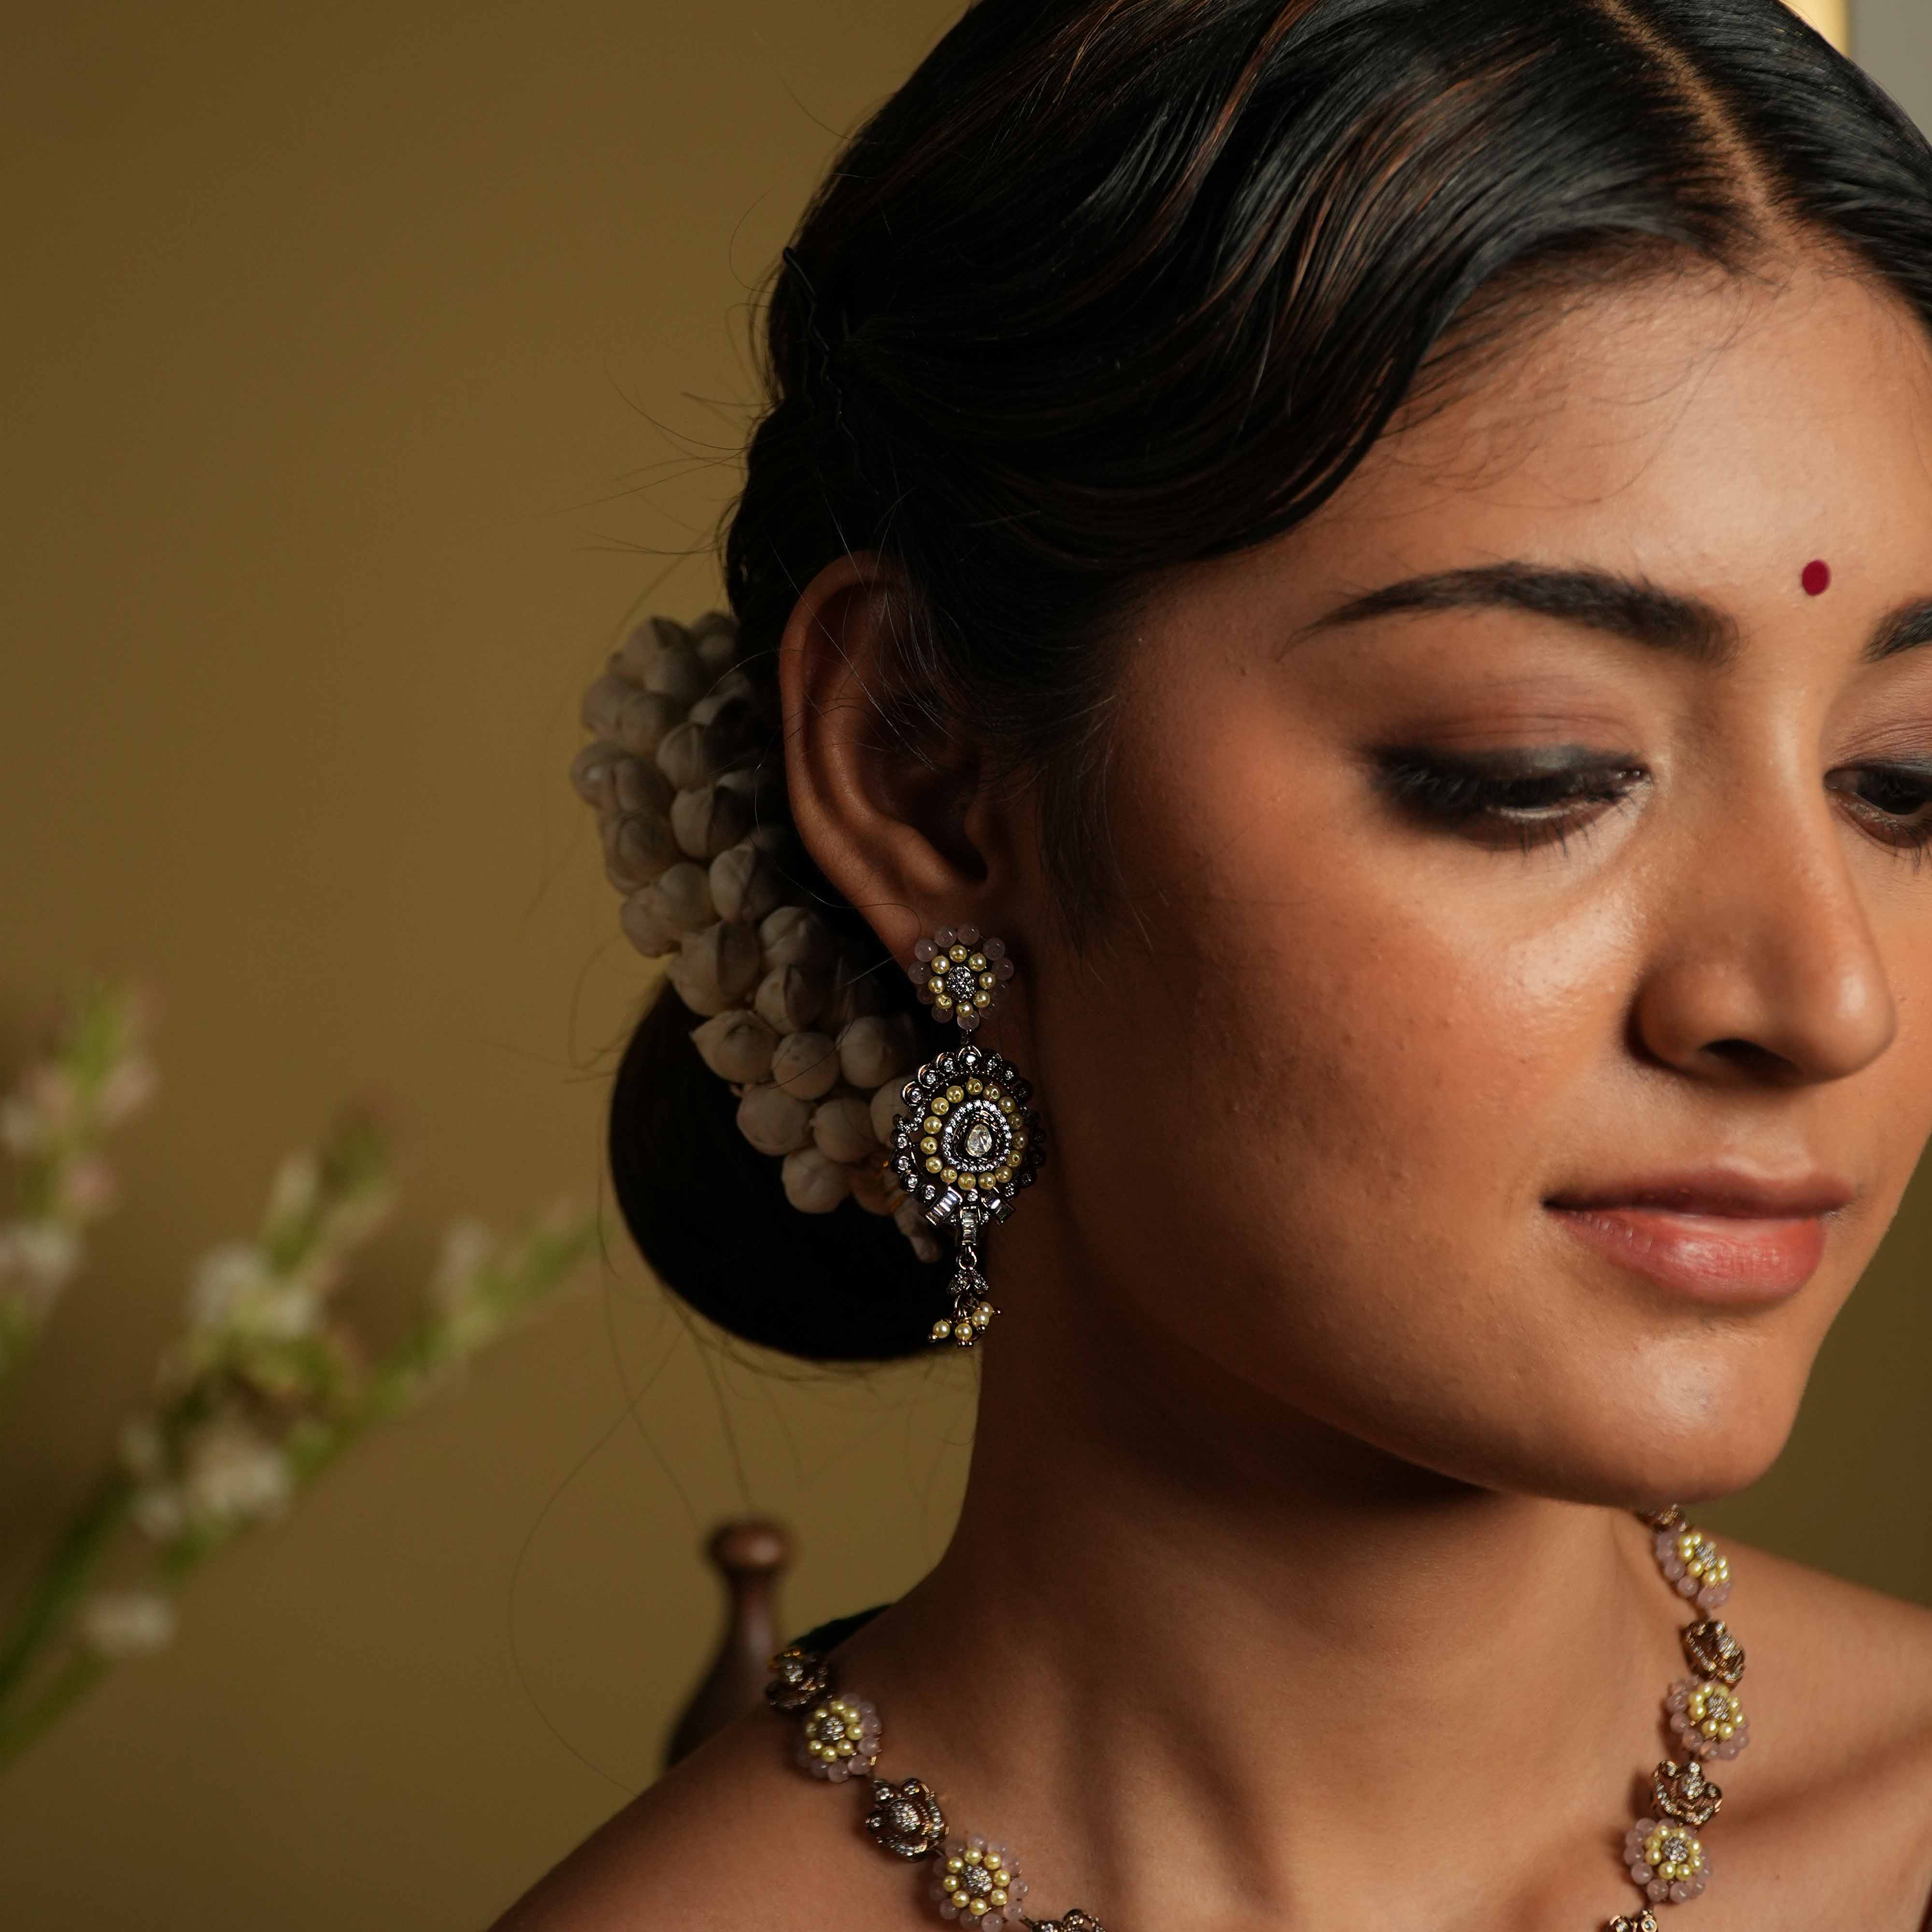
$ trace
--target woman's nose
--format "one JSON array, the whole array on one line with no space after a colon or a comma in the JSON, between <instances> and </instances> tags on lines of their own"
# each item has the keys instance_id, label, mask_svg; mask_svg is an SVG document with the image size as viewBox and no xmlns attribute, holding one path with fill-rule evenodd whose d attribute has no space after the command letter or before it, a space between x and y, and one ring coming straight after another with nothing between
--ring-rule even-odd
<instances>
[{"instance_id":1,"label":"woman's nose","mask_svg":"<svg viewBox=\"0 0 1932 1932\"><path fill-rule=\"evenodd\" d=\"M1856 1072L1882 1054L1895 1036L1898 1016L1888 977L1864 902L1842 822L1820 789L1755 820L1756 832L1741 834L1736 822L1684 856L1666 915L1654 929L1653 961L1638 992L1633 1024L1644 1051L1660 1061L1702 1077L1796 1084L1834 1081Z\"/></svg>"}]
</instances>

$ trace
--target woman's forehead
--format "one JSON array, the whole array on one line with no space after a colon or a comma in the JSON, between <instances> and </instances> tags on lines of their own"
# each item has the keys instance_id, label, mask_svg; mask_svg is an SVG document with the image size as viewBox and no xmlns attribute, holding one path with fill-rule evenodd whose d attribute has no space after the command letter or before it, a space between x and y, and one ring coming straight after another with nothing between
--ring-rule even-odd
<instances>
[{"instance_id":1,"label":"woman's forehead","mask_svg":"<svg viewBox=\"0 0 1932 1932\"><path fill-rule=\"evenodd\" d=\"M1490 556L1567 562L1583 557L1664 580L1691 579L1716 594L1796 589L1808 564L1825 561L1840 585L1876 566L1922 577L1932 566L1932 344L1903 304L1860 277L1802 266L1778 280L1686 278L1604 292L1524 334L1520 355L1493 354L1479 379L1448 389L1390 430L1318 517L1282 541L1304 571L1312 559L1338 575L1465 566Z\"/></svg>"}]
</instances>

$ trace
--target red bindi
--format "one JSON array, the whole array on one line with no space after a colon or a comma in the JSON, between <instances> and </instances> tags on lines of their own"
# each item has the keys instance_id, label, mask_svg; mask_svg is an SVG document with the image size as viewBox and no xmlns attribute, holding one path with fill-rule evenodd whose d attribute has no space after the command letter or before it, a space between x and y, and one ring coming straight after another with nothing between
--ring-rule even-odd
<instances>
[{"instance_id":1,"label":"red bindi","mask_svg":"<svg viewBox=\"0 0 1932 1932\"><path fill-rule=\"evenodd\" d=\"M1829 586L1832 581L1832 572L1829 565L1821 559L1807 563L1802 572L1801 579L1802 587L1807 594L1814 596L1822 594Z\"/></svg>"}]
</instances>

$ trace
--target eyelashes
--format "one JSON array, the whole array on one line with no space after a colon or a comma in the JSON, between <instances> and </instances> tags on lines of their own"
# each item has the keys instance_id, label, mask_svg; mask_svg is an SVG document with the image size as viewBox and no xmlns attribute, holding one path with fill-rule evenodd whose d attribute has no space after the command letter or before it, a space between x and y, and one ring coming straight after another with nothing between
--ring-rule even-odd
<instances>
[{"instance_id":1,"label":"eyelashes","mask_svg":"<svg viewBox=\"0 0 1932 1932\"><path fill-rule=\"evenodd\" d=\"M1650 772L1633 756L1583 746L1561 745L1468 754L1412 746L1384 748L1373 754L1374 784L1395 809L1412 822L1484 845L1528 850L1585 835L1605 815L1628 804L1650 782ZM1932 761L1847 766L1828 772L1824 782L1850 820L1883 848L1917 860L1932 846Z\"/></svg>"},{"instance_id":2,"label":"eyelashes","mask_svg":"<svg viewBox=\"0 0 1932 1932\"><path fill-rule=\"evenodd\" d=\"M1557 746L1464 754L1414 746L1389 747L1375 754L1376 786L1398 811L1412 820L1456 833L1478 843L1528 849L1585 832L1598 818L1627 802L1649 776L1634 759L1581 746Z\"/></svg>"},{"instance_id":3,"label":"eyelashes","mask_svg":"<svg viewBox=\"0 0 1932 1932\"><path fill-rule=\"evenodd\" d=\"M1842 768L1828 775L1826 785L1843 800L1846 812L1881 844L1918 860L1932 843L1932 765L1896 763Z\"/></svg>"}]
</instances>

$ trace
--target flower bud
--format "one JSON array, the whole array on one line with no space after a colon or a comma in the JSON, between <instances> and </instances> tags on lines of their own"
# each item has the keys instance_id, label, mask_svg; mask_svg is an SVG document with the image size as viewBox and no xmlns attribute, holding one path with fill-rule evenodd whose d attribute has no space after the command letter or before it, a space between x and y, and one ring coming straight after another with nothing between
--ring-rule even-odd
<instances>
[{"instance_id":1,"label":"flower bud","mask_svg":"<svg viewBox=\"0 0 1932 1932\"><path fill-rule=\"evenodd\" d=\"M756 1010L781 1035L800 1033L812 1025L824 1005L829 992L829 978L822 969L811 966L793 965L776 967L761 980L753 1001Z\"/></svg>"},{"instance_id":2,"label":"flower bud","mask_svg":"<svg viewBox=\"0 0 1932 1932\"><path fill-rule=\"evenodd\" d=\"M744 838L754 822L750 806L742 794L719 782L712 782L694 790L680 792L670 808L670 828L678 847L689 856L707 862Z\"/></svg>"},{"instance_id":3,"label":"flower bud","mask_svg":"<svg viewBox=\"0 0 1932 1932\"><path fill-rule=\"evenodd\" d=\"M759 962L755 937L750 928L735 922L721 922L698 932L683 934L678 952L666 970L667 976L681 999L692 1012L709 1016L740 1004L757 982Z\"/></svg>"},{"instance_id":4,"label":"flower bud","mask_svg":"<svg viewBox=\"0 0 1932 1932\"><path fill-rule=\"evenodd\" d=\"M572 760L569 774L572 784L580 798L599 813L616 810L615 766L623 754L614 742L599 739L583 746Z\"/></svg>"},{"instance_id":5,"label":"flower bud","mask_svg":"<svg viewBox=\"0 0 1932 1932\"><path fill-rule=\"evenodd\" d=\"M778 1037L773 1030L755 1014L740 1008L731 1008L715 1016L692 1031L692 1037L706 1066L722 1078L739 1084L764 1081L769 1074Z\"/></svg>"},{"instance_id":6,"label":"flower bud","mask_svg":"<svg viewBox=\"0 0 1932 1932\"><path fill-rule=\"evenodd\" d=\"M658 770L676 790L693 790L717 778L722 767L709 756L705 727L688 717L667 732L658 746L656 757Z\"/></svg>"},{"instance_id":7,"label":"flower bud","mask_svg":"<svg viewBox=\"0 0 1932 1932\"><path fill-rule=\"evenodd\" d=\"M812 967L829 972L836 955L832 934L818 915L807 907L787 904L774 910L757 927L764 964L767 970L780 966L796 964Z\"/></svg>"},{"instance_id":8,"label":"flower bud","mask_svg":"<svg viewBox=\"0 0 1932 1932\"><path fill-rule=\"evenodd\" d=\"M688 641L680 640L664 644L646 657L643 682L646 689L670 698L686 706L704 694L712 681L712 674L706 670L695 648Z\"/></svg>"},{"instance_id":9,"label":"flower bud","mask_svg":"<svg viewBox=\"0 0 1932 1932\"><path fill-rule=\"evenodd\" d=\"M652 758L664 735L683 718L684 707L680 701L662 694L631 688L610 720L608 735L630 754L642 759Z\"/></svg>"},{"instance_id":10,"label":"flower bud","mask_svg":"<svg viewBox=\"0 0 1932 1932\"><path fill-rule=\"evenodd\" d=\"M706 869L688 860L669 867L655 885L668 917L678 932L695 932L712 923L719 916L713 908Z\"/></svg>"},{"instance_id":11,"label":"flower bud","mask_svg":"<svg viewBox=\"0 0 1932 1932\"><path fill-rule=\"evenodd\" d=\"M608 820L603 830L607 876L621 891L631 892L653 882L681 856L668 824L655 814L638 813Z\"/></svg>"},{"instance_id":12,"label":"flower bud","mask_svg":"<svg viewBox=\"0 0 1932 1932\"><path fill-rule=\"evenodd\" d=\"M672 922L658 886L654 884L627 896L620 910L620 922L625 934L635 949L646 958L660 958L679 950L680 929Z\"/></svg>"},{"instance_id":13,"label":"flower bud","mask_svg":"<svg viewBox=\"0 0 1932 1932\"><path fill-rule=\"evenodd\" d=\"M783 900L785 885L764 850L748 839L733 846L712 860L709 882L712 900L722 916L756 924L776 910Z\"/></svg>"},{"instance_id":14,"label":"flower bud","mask_svg":"<svg viewBox=\"0 0 1932 1932\"><path fill-rule=\"evenodd\" d=\"M646 686L650 670L662 652L679 645L689 645L692 639L684 627L668 616L649 616L632 628L612 653L609 661L610 670L642 688Z\"/></svg>"},{"instance_id":15,"label":"flower bud","mask_svg":"<svg viewBox=\"0 0 1932 1932\"><path fill-rule=\"evenodd\" d=\"M738 1127L747 1141L758 1151L773 1156L791 1153L810 1145L812 1102L788 1094L768 1082L748 1086L740 1100L736 1117Z\"/></svg>"},{"instance_id":16,"label":"flower bud","mask_svg":"<svg viewBox=\"0 0 1932 1932\"><path fill-rule=\"evenodd\" d=\"M848 1166L880 1154L880 1145L872 1133L868 1106L863 1099L842 1094L822 1100L813 1113L812 1126L814 1144L828 1158Z\"/></svg>"},{"instance_id":17,"label":"flower bud","mask_svg":"<svg viewBox=\"0 0 1932 1932\"><path fill-rule=\"evenodd\" d=\"M837 1033L842 1077L852 1085L868 1091L901 1077L910 1067L914 1049L914 1024L909 1014L862 1016Z\"/></svg>"},{"instance_id":18,"label":"flower bud","mask_svg":"<svg viewBox=\"0 0 1932 1932\"><path fill-rule=\"evenodd\" d=\"M797 1032L782 1040L774 1055L771 1075L779 1087L801 1098L816 1100L827 1094L838 1078L839 1065L837 1048L830 1037L819 1032Z\"/></svg>"},{"instance_id":19,"label":"flower bud","mask_svg":"<svg viewBox=\"0 0 1932 1932\"><path fill-rule=\"evenodd\" d=\"M787 1197L794 1208L809 1213L827 1213L837 1207L849 1192L850 1176L848 1169L829 1159L815 1148L808 1147L785 1156L782 1175Z\"/></svg>"},{"instance_id":20,"label":"flower bud","mask_svg":"<svg viewBox=\"0 0 1932 1932\"><path fill-rule=\"evenodd\" d=\"M690 627L689 636L695 651L706 669L715 673L724 670L736 660L740 633L736 620L728 611L713 610L703 614Z\"/></svg>"},{"instance_id":21,"label":"flower bud","mask_svg":"<svg viewBox=\"0 0 1932 1932\"><path fill-rule=\"evenodd\" d=\"M653 762L621 753L610 770L613 809L624 814L645 812L662 818L667 815L675 795L675 788Z\"/></svg>"}]
</instances>

